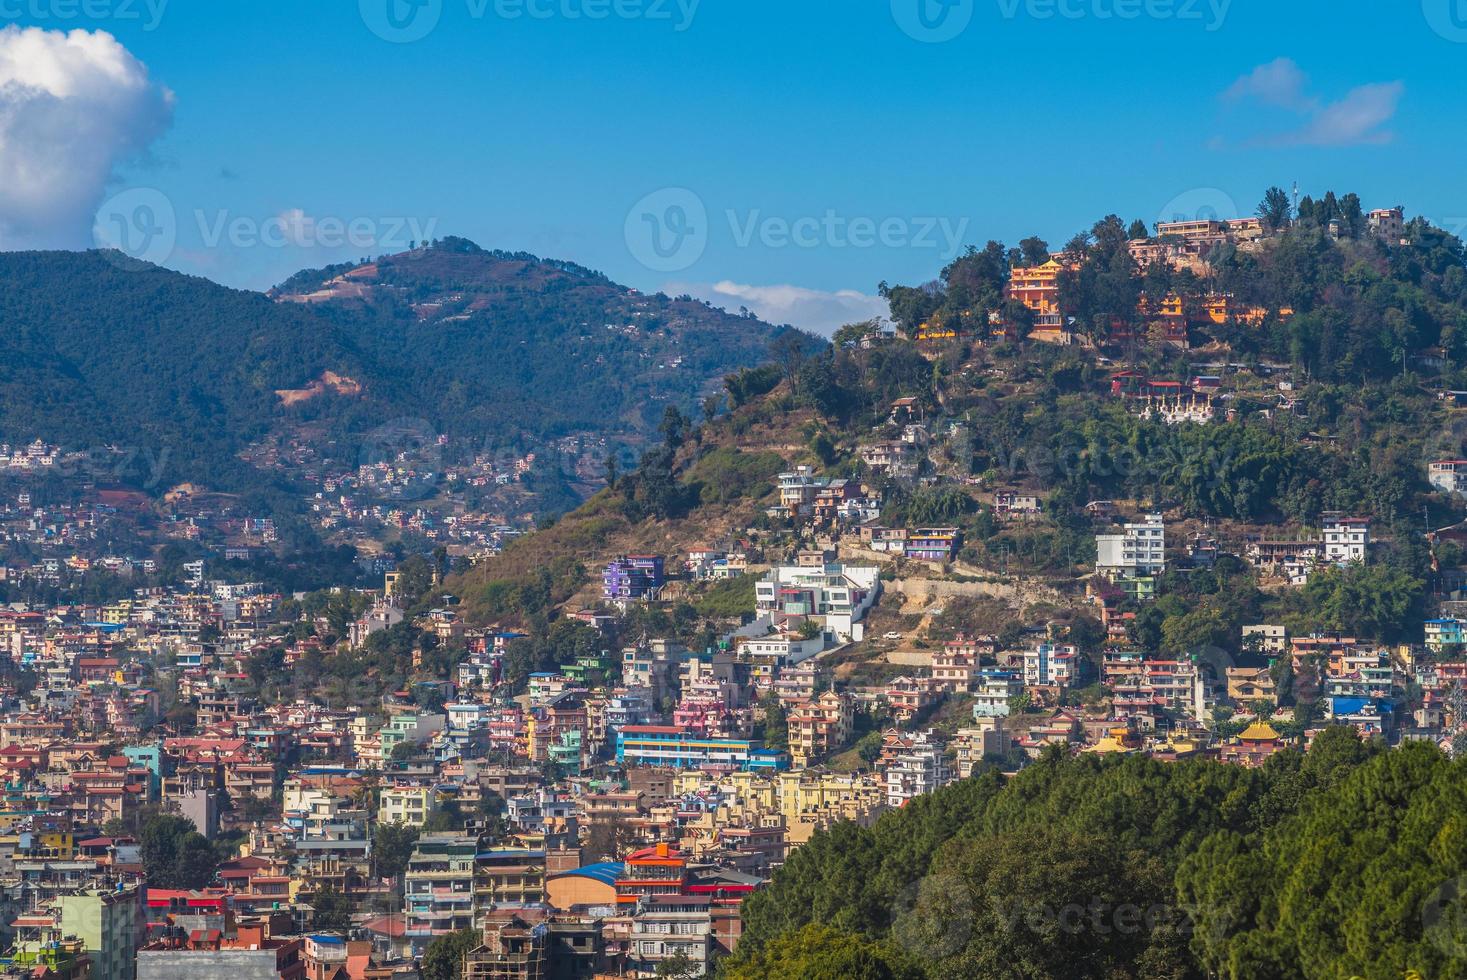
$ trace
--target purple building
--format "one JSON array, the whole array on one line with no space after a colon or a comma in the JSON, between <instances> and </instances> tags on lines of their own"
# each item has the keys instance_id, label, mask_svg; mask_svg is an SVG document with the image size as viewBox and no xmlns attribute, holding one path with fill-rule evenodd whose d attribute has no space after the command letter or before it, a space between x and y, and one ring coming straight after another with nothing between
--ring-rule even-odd
<instances>
[{"instance_id":1,"label":"purple building","mask_svg":"<svg viewBox=\"0 0 1467 980\"><path fill-rule=\"evenodd\" d=\"M923 528L909 531L904 550L905 557L921 561L945 563L951 560L956 553L960 544L960 531L955 526L944 528Z\"/></svg>"},{"instance_id":2,"label":"purple building","mask_svg":"<svg viewBox=\"0 0 1467 980\"><path fill-rule=\"evenodd\" d=\"M660 556L635 555L619 557L608 563L603 574L603 598L612 602L637 601L655 597L665 583L664 559Z\"/></svg>"}]
</instances>

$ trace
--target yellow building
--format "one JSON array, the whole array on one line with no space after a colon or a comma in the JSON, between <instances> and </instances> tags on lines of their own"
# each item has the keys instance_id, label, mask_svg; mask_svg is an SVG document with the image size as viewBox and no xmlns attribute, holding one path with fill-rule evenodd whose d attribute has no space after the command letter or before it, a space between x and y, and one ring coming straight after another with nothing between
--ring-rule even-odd
<instances>
[{"instance_id":1,"label":"yellow building","mask_svg":"<svg viewBox=\"0 0 1467 980\"><path fill-rule=\"evenodd\" d=\"M1265 307L1241 304L1228 295L1213 295L1206 299L1204 309L1208 320L1217 326L1232 320L1256 327L1261 325L1268 315L1268 311ZM1282 307L1277 313L1282 320L1293 316L1292 308Z\"/></svg>"},{"instance_id":2,"label":"yellow building","mask_svg":"<svg viewBox=\"0 0 1467 980\"><path fill-rule=\"evenodd\" d=\"M914 338L918 342L931 341L937 341L955 339L958 335L957 331L948 325L936 324L924 321L919 327Z\"/></svg>"},{"instance_id":3,"label":"yellow building","mask_svg":"<svg viewBox=\"0 0 1467 980\"><path fill-rule=\"evenodd\" d=\"M1130 753L1140 750L1140 739L1126 727L1118 727L1111 730L1094 744L1084 748L1082 752L1101 754Z\"/></svg>"},{"instance_id":4,"label":"yellow building","mask_svg":"<svg viewBox=\"0 0 1467 980\"><path fill-rule=\"evenodd\" d=\"M432 789L424 787L387 787L382 790L378 810L378 822L384 824L400 824L404 826L421 828L438 809L437 793Z\"/></svg>"},{"instance_id":5,"label":"yellow building","mask_svg":"<svg viewBox=\"0 0 1467 980\"><path fill-rule=\"evenodd\" d=\"M108 624L117 625L124 625L130 622L133 604L131 600L121 600L102 608L101 621Z\"/></svg>"},{"instance_id":6,"label":"yellow building","mask_svg":"<svg viewBox=\"0 0 1467 980\"><path fill-rule=\"evenodd\" d=\"M866 825L887 808L884 783L876 774L867 772L847 773L813 769L785 772L772 776L741 772L716 777L696 772L680 773L674 783L674 791L679 795L717 790L727 801L713 815L713 826L762 827L782 817L788 844L796 847L808 841L815 831L844 819Z\"/></svg>"},{"instance_id":7,"label":"yellow building","mask_svg":"<svg viewBox=\"0 0 1467 980\"><path fill-rule=\"evenodd\" d=\"M1070 339L1065 316L1061 308L1059 297L1059 275L1076 267L1072 264L1052 258L1041 265L1012 268L1004 293L1006 299L1020 302L1033 313L1034 324L1029 339L1049 342L1068 343Z\"/></svg>"}]
</instances>

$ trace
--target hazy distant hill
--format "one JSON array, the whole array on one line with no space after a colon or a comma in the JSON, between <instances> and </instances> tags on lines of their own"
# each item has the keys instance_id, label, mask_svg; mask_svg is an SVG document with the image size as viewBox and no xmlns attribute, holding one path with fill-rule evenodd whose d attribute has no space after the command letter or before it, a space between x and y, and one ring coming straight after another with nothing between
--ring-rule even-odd
<instances>
[{"instance_id":1,"label":"hazy distant hill","mask_svg":"<svg viewBox=\"0 0 1467 980\"><path fill-rule=\"evenodd\" d=\"M509 444L586 431L635 443L655 427L669 401L688 410L729 371L757 362L778 330L765 323L658 296L642 296L581 267L523 254L490 253L460 239L364 265L298 273L267 297L97 252L0 253L0 439L43 438L73 448L115 443L170 454L170 481L199 480L224 485L249 479L236 455L248 443L293 422L312 421L317 430L347 437L401 416L424 419L439 431Z\"/></svg>"}]
</instances>

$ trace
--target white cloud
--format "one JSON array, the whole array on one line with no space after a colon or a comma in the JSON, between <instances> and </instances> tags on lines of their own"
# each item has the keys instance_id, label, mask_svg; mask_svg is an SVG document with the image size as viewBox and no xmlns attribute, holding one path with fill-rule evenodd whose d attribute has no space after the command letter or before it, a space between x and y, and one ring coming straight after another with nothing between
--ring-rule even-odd
<instances>
[{"instance_id":1,"label":"white cloud","mask_svg":"<svg viewBox=\"0 0 1467 980\"><path fill-rule=\"evenodd\" d=\"M1280 57L1272 62L1259 66L1233 83L1224 93L1223 98L1228 101L1253 98L1271 105L1300 110L1311 108L1313 101L1304 94L1308 78L1295 62L1285 57Z\"/></svg>"},{"instance_id":2,"label":"white cloud","mask_svg":"<svg viewBox=\"0 0 1467 980\"><path fill-rule=\"evenodd\" d=\"M1291 127L1283 132L1255 138L1250 142L1271 145L1345 146L1389 143L1395 135L1384 127L1393 119L1405 90L1401 81L1366 84L1353 88L1337 101L1325 101L1308 94L1309 78L1292 59L1280 58L1254 69L1234 82L1221 96L1228 103L1255 103L1288 111L1293 117Z\"/></svg>"},{"instance_id":3,"label":"white cloud","mask_svg":"<svg viewBox=\"0 0 1467 980\"><path fill-rule=\"evenodd\" d=\"M151 80L147 69L110 34L100 31L50 31L12 26L0 30L0 249L92 247L93 218L119 163L139 157L171 124L174 94Z\"/></svg>"},{"instance_id":4,"label":"white cloud","mask_svg":"<svg viewBox=\"0 0 1467 980\"><path fill-rule=\"evenodd\" d=\"M668 283L662 291L670 295L687 294L732 311L745 306L761 319L774 324L789 324L828 337L844 324L890 315L886 299L852 290L824 291L786 284L760 286L724 281L714 283Z\"/></svg>"},{"instance_id":5,"label":"white cloud","mask_svg":"<svg viewBox=\"0 0 1467 980\"><path fill-rule=\"evenodd\" d=\"M1382 127L1394 117L1400 99L1404 93L1404 84L1400 81L1362 85L1353 89L1341 100L1321 107L1306 126L1292 137L1292 141L1308 145L1333 146L1388 143L1395 135Z\"/></svg>"}]
</instances>

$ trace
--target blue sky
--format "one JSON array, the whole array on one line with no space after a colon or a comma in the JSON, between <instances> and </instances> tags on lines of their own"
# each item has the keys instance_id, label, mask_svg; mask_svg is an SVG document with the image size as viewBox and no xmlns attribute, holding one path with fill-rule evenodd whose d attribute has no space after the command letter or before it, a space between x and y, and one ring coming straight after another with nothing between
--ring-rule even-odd
<instances>
[{"instance_id":1,"label":"blue sky","mask_svg":"<svg viewBox=\"0 0 1467 980\"><path fill-rule=\"evenodd\" d=\"M1299 181L1302 193L1357 190L1368 206L1402 205L1450 227L1467 220L1467 193L1457 175L1464 148L1460 89L1467 63L1467 0L1266 4L1248 0L376 0L73 0L0 0L0 15L23 27L111 32L156 93L107 102L106 155L87 162L67 200L85 199L100 168L107 175L90 207L162 198L175 226L164 264L241 287L263 288L295 270L401 247L418 235L464 235L483 245L577 260L640 289L681 288L820 328L871 308L877 283L931 279L959 245L1038 234L1057 243L1108 211L1150 222L1173 213L1252 211L1265 186ZM0 135L0 161L46 138L38 128ZM4 236L6 199L0 190L0 245L33 245L18 218ZM10 83L28 84L32 63L12 52ZM4 89L7 39L0 34L0 90ZM49 155L67 167L73 152L65 146Z\"/></svg>"}]
</instances>

